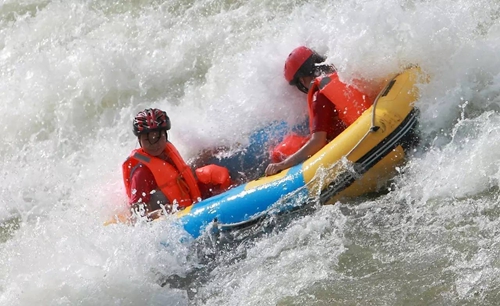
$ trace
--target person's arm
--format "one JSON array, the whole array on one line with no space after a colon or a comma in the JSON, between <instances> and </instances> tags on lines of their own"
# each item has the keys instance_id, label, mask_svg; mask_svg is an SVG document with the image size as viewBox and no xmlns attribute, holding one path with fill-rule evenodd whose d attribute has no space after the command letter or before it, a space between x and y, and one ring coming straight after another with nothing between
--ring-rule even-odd
<instances>
[{"instance_id":1,"label":"person's arm","mask_svg":"<svg viewBox=\"0 0 500 306\"><path fill-rule=\"evenodd\" d=\"M326 132L320 131L312 134L312 136L306 144L300 149L295 153L287 158L283 161L278 163L272 163L267 166L265 173L267 176L275 174L283 170L291 167L297 165L316 153L327 144Z\"/></svg>"},{"instance_id":2,"label":"person's arm","mask_svg":"<svg viewBox=\"0 0 500 306\"><path fill-rule=\"evenodd\" d=\"M163 212L169 213L172 211L172 207L169 203L167 198L161 191L157 190L153 190L151 193L150 198L148 202L136 202L130 205L131 211L137 215L142 216L142 217L146 216L150 219L155 219L159 217L165 213Z\"/></svg>"},{"instance_id":3,"label":"person's arm","mask_svg":"<svg viewBox=\"0 0 500 306\"><path fill-rule=\"evenodd\" d=\"M162 210L160 204L165 206L168 212L169 209L168 201L165 195L161 191L157 190L158 187L151 171L145 167L139 166L133 173L131 179L131 197L129 200L129 205L132 213L141 216L147 216L152 215L150 219L154 219L158 217L158 210Z\"/></svg>"},{"instance_id":4,"label":"person's arm","mask_svg":"<svg viewBox=\"0 0 500 306\"><path fill-rule=\"evenodd\" d=\"M295 153L280 163L271 163L266 169L265 174L269 176L274 174L284 169L297 165L316 153L328 143L328 132L332 127L334 125L336 112L335 114L333 104L322 94L319 93L314 96L312 111L313 120L311 128L311 137L307 143Z\"/></svg>"}]
</instances>

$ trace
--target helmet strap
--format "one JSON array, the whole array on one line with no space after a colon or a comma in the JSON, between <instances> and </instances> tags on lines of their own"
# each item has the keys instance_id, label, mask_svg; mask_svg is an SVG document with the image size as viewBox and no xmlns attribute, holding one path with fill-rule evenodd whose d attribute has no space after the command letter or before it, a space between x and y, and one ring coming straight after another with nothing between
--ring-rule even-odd
<instances>
[{"instance_id":1,"label":"helmet strap","mask_svg":"<svg viewBox=\"0 0 500 306\"><path fill-rule=\"evenodd\" d=\"M166 141L168 141L168 130L164 129L163 129L159 132L164 131L165 135ZM140 134L137 138L139 144L142 149L142 145L140 139ZM160 136L161 138L161 133ZM149 139L148 140L149 142Z\"/></svg>"},{"instance_id":2,"label":"helmet strap","mask_svg":"<svg viewBox=\"0 0 500 306\"><path fill-rule=\"evenodd\" d=\"M309 90L306 86L304 86L300 80L299 80L296 85L298 89L302 92L306 93L307 94Z\"/></svg>"}]
</instances>

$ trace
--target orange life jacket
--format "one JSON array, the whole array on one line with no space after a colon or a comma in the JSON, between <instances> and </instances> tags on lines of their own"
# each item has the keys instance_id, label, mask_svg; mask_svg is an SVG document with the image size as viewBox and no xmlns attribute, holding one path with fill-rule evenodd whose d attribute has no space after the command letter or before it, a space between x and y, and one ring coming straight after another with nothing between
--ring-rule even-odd
<instances>
[{"instance_id":1,"label":"orange life jacket","mask_svg":"<svg viewBox=\"0 0 500 306\"><path fill-rule=\"evenodd\" d=\"M337 72L335 72L326 76L316 78L308 92L308 102L311 128L312 128L313 116L312 108L314 95L317 92L321 93L327 97L335 106L340 119L348 126L357 120L362 113L372 105L372 100L368 96L357 89L340 81Z\"/></svg>"},{"instance_id":2,"label":"orange life jacket","mask_svg":"<svg viewBox=\"0 0 500 306\"><path fill-rule=\"evenodd\" d=\"M175 147L168 141L165 150L166 155L171 159L174 165L172 165L166 161L148 154L141 148L132 151L129 157L122 165L124 183L128 197L131 198L131 190L130 185L131 177L135 168L141 164L145 166L151 171L160 190L167 198L171 204L177 203L180 208L185 208L197 202L201 199L201 194L194 175L191 169L182 158Z\"/></svg>"}]
</instances>

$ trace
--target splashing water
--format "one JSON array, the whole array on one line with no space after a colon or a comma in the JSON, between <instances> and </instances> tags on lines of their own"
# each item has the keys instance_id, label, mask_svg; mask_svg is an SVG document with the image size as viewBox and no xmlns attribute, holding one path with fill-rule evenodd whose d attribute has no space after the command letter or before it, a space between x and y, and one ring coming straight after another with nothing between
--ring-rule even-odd
<instances>
[{"instance_id":1,"label":"splashing water","mask_svg":"<svg viewBox=\"0 0 500 306\"><path fill-rule=\"evenodd\" d=\"M158 1L75 1L7 0L0 4L0 130L2 134L0 178L0 242L0 305L400 305L427 304L494 305L500 292L498 252L500 153L500 55L499 2L491 0L469 1L354 0L324 1ZM246 255L236 260L221 260L207 272L203 282L188 277L191 270L203 268L184 233L167 222L132 227L123 225L103 227L101 223L126 202L120 173L121 163L137 144L131 132L131 117L148 106L166 109L172 121L171 139L187 159L202 149L247 141L247 135L277 119L294 124L303 120L306 110L305 97L287 85L282 76L283 61L293 48L305 44L326 55L345 81L362 78L375 87L407 64L419 64L432 80L420 86L421 136L423 142L385 194L322 208L292 221L280 231L273 231L226 252L229 259L243 250ZM157 275L185 277L185 288L160 287Z\"/></svg>"}]
</instances>

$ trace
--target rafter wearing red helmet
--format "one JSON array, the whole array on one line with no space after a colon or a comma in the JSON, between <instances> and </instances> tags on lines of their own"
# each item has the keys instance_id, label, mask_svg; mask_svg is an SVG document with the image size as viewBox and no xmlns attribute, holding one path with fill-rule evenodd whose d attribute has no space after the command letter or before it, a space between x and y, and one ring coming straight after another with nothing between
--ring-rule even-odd
<instances>
[{"instance_id":1,"label":"rafter wearing red helmet","mask_svg":"<svg viewBox=\"0 0 500 306\"><path fill-rule=\"evenodd\" d=\"M265 171L266 175L272 175L302 162L316 153L328 143L340 134L344 129L355 121L373 102L368 96L357 89L340 81L334 66L325 64L326 58L304 46L300 46L292 51L285 62L284 75L289 84L296 87L302 92L307 94L308 109L309 117L310 135L301 139L296 137L286 137L283 142L276 147L272 154L273 158L278 156L282 158L272 160ZM291 152L290 147L297 151Z\"/></svg>"},{"instance_id":2,"label":"rafter wearing red helmet","mask_svg":"<svg viewBox=\"0 0 500 306\"><path fill-rule=\"evenodd\" d=\"M200 177L199 181L193 173L192 169L188 166L172 143L168 141L168 132L171 127L170 119L164 111L157 109L145 109L137 114L133 120L133 131L139 142L141 148L133 150L122 166L123 179L130 206L134 215L147 216L152 219L159 217L163 211L169 212L173 210L183 209L211 195L209 188L213 185L217 185L224 189L228 188L230 184L229 172L226 168L215 165L209 165L195 170Z\"/></svg>"}]
</instances>

